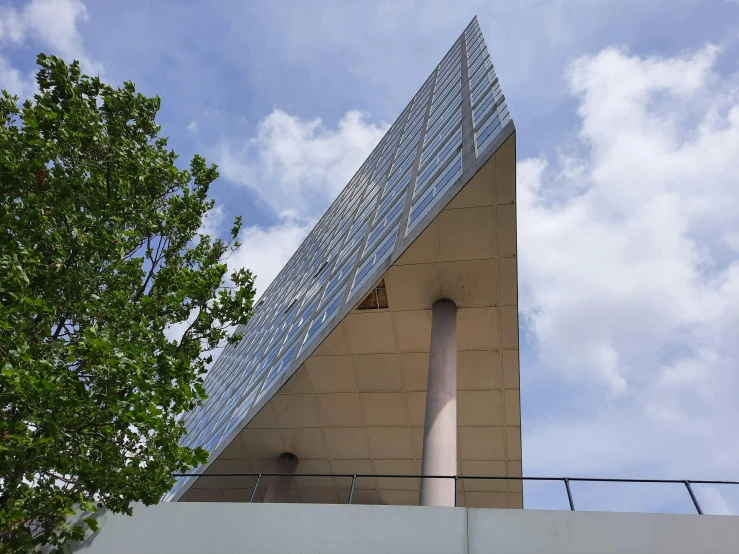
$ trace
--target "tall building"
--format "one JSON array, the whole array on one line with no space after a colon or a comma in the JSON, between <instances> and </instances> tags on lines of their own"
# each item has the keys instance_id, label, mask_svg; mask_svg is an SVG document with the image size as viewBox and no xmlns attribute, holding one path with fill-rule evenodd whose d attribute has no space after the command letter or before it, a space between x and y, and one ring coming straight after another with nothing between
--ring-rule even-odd
<instances>
[{"instance_id":1,"label":"tall building","mask_svg":"<svg viewBox=\"0 0 739 554\"><path fill-rule=\"evenodd\" d=\"M167 501L249 501L281 501L307 503L348 502L353 479L335 474L468 475L521 475L518 349L515 178L515 129L476 18L472 20L261 298L238 346L225 348L206 378L207 402L186 417L188 446L202 446L212 453L208 465L198 470L203 477L179 478ZM355 479L352 504L410 504L455 505L474 507L523 507L520 482L363 477ZM255 489L255 477L210 477L216 473L295 473L295 477L263 477ZM332 476L301 476L306 473Z\"/></svg>"},{"instance_id":2,"label":"tall building","mask_svg":"<svg viewBox=\"0 0 739 554\"><path fill-rule=\"evenodd\" d=\"M198 469L199 475L180 478L162 504L133 506L133 517L101 511L94 515L101 527L73 549L88 553L249 552L324 554L430 553L481 554L493 551L546 554L639 552L659 554L736 553L739 540L737 517L577 511L570 484L580 486L591 479L530 477L558 482L567 511L488 509L522 507L521 480L488 479L484 477L521 477L517 309L515 131L477 23L472 21L260 300L238 347L225 349L207 377L208 402L188 417L187 445L203 445L212 452L209 465ZM703 514L689 481L671 481L685 490L683 500Z\"/></svg>"}]
</instances>

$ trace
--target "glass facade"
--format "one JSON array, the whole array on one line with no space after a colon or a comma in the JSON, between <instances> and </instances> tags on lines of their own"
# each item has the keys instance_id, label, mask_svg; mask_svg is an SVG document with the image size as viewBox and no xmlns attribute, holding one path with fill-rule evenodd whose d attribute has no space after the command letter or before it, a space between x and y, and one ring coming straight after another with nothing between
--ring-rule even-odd
<instances>
[{"instance_id":1,"label":"glass facade","mask_svg":"<svg viewBox=\"0 0 739 554\"><path fill-rule=\"evenodd\" d=\"M257 303L254 315L247 325L237 331L244 337L238 345L225 348L207 375L204 386L210 396L203 405L184 416L188 431L182 445L206 447L213 460L346 314L370 290L388 267L428 223L428 214L443 207L440 202L447 192L462 185L490 155L489 146L513 128L501 89L478 24L475 18L433 71L423 85ZM181 478L165 499L176 499L189 482Z\"/></svg>"}]
</instances>

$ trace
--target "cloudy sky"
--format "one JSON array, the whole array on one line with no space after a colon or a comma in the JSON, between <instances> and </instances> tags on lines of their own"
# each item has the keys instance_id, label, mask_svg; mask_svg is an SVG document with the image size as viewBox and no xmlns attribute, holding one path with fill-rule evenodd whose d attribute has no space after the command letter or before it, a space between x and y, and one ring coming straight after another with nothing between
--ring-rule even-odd
<instances>
[{"instance_id":1,"label":"cloudy sky","mask_svg":"<svg viewBox=\"0 0 739 554\"><path fill-rule=\"evenodd\" d=\"M196 151L220 165L222 175L212 190L218 207L208 224L227 227L234 215L244 215L244 246L237 261L255 270L263 290L473 16L477 15L517 128L519 243L522 338L522 395L524 474L697 479L739 479L739 1L710 0L404 1L170 0L114 2L91 0L0 1L0 87L24 96L32 93L35 54L42 51L81 61L84 69L117 84L131 79L143 93L162 97L161 125L184 162ZM594 486L573 485L577 507L595 509L690 511L689 498L679 486ZM695 487L706 512L739 514L739 489ZM567 504L561 484L526 487L527 507L561 508Z\"/></svg>"}]
</instances>

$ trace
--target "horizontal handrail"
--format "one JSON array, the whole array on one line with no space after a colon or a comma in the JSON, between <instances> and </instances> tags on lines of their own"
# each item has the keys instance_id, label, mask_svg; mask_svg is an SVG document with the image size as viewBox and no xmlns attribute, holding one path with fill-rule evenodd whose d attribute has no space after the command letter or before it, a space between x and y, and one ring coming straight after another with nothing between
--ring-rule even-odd
<instances>
[{"instance_id":1,"label":"horizontal handrail","mask_svg":"<svg viewBox=\"0 0 739 554\"><path fill-rule=\"evenodd\" d=\"M285 473L251 472L247 473L239 472L231 473L176 473L170 474L174 477L245 477L252 476L275 477L290 475L308 477L347 477L368 478L372 477L389 478L425 478L503 480L526 480L549 481L561 481L566 478L572 481L595 482L623 482L646 483L663 483L682 484L686 480L680 479L642 479L618 478L570 477L513 476L487 476L465 475L432 475L410 474L384 474L368 473L364 474L340 473ZM694 480L690 479L689 482L693 484L735 484L739 485L739 481L715 480Z\"/></svg>"},{"instance_id":2,"label":"horizontal handrail","mask_svg":"<svg viewBox=\"0 0 739 554\"><path fill-rule=\"evenodd\" d=\"M615 478L516 476L440 475L398 474L388 474L314 473L276 473L270 472L254 473L228 472L230 473L173 473L172 476L177 478L184 477L257 477L249 502L254 500L260 480L264 477L279 477L283 476L300 477L337 477L352 478L348 504L351 504L356 480L363 478L405 478L428 479L453 479L455 483L455 506L457 506L458 483L460 479L481 480L553 481L560 481L565 484L570 510L575 511L570 482L639 483L649 483L680 484L684 485L698 514L704 514L690 484L739 485L739 481L721 480L696 480L662 479Z\"/></svg>"}]
</instances>

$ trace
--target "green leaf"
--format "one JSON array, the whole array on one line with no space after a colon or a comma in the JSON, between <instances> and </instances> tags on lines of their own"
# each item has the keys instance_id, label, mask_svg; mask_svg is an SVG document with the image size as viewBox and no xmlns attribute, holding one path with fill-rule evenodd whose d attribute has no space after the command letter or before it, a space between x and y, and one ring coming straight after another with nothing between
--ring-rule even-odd
<instances>
[{"instance_id":1,"label":"green leaf","mask_svg":"<svg viewBox=\"0 0 739 554\"><path fill-rule=\"evenodd\" d=\"M80 504L81 509L88 512L93 512L97 511L97 507L95 503L96 502L88 501L81 501Z\"/></svg>"},{"instance_id":2,"label":"green leaf","mask_svg":"<svg viewBox=\"0 0 739 554\"><path fill-rule=\"evenodd\" d=\"M156 503L172 484L171 473L193 468L207 460L207 451L178 446L185 426L177 416L196 407L207 396L202 381L211 352L227 340L222 326L247 322L254 294L251 273L240 271L233 290L225 289L227 264L224 258L233 246L218 240L194 241L212 204L207 192L219 173L200 156L194 156L187 171L180 167L156 121L161 100L137 93L131 81L117 88L83 74L78 64L42 54L37 57L38 93L19 106L16 98L3 91L0 104L6 123L0 126L0 227L6 233L0 244L0 385L3 398L3 417L0 422L1 550L26 553L47 545L56 550L84 537L84 527L65 522L78 510L129 513L133 502ZM164 331L187 320L192 312L199 314L196 324L182 342L170 342ZM84 521L93 531L97 523L90 517ZM238 234L241 222L238 217L231 233Z\"/></svg>"},{"instance_id":3,"label":"green leaf","mask_svg":"<svg viewBox=\"0 0 739 554\"><path fill-rule=\"evenodd\" d=\"M99 525L98 521L94 518L88 517L89 518L84 518L83 520L93 532L94 532L98 531Z\"/></svg>"}]
</instances>

